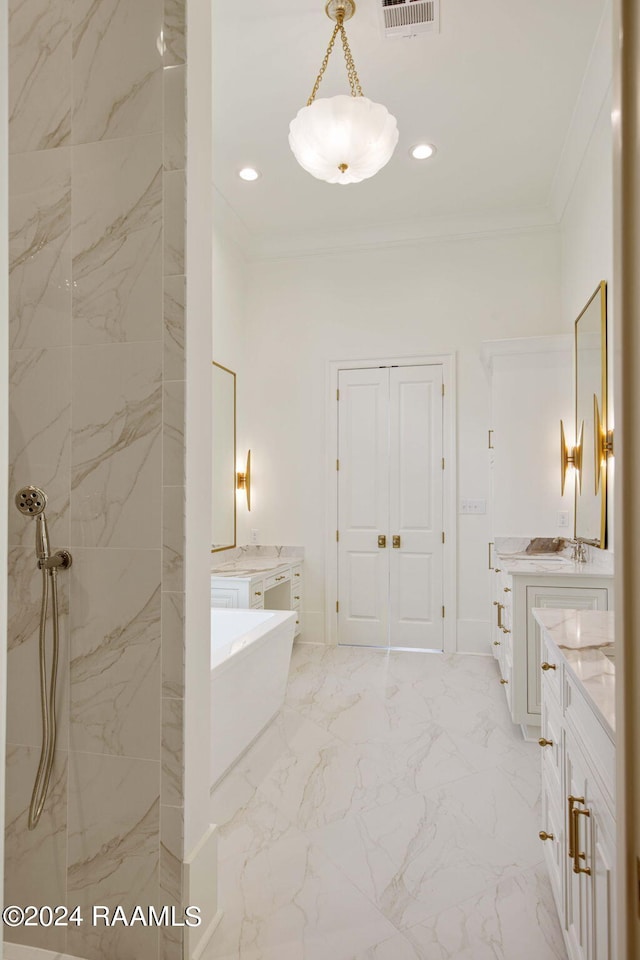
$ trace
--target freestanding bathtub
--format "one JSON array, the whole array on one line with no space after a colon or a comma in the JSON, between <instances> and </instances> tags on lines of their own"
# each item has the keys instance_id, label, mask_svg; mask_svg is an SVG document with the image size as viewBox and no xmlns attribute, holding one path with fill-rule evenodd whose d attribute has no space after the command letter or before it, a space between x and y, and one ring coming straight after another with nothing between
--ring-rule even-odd
<instances>
[{"instance_id":1,"label":"freestanding bathtub","mask_svg":"<svg viewBox=\"0 0 640 960\"><path fill-rule=\"evenodd\" d=\"M296 613L287 611L211 608L211 786L215 785L246 750L281 708L284 699L295 629Z\"/></svg>"}]
</instances>

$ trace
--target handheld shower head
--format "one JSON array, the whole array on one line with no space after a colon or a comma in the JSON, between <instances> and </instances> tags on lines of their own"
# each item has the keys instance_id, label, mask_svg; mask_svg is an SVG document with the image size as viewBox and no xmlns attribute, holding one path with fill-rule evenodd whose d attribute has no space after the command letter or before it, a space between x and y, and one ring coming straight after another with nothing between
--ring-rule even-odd
<instances>
[{"instance_id":1,"label":"handheld shower head","mask_svg":"<svg viewBox=\"0 0 640 960\"><path fill-rule=\"evenodd\" d=\"M40 489L32 485L21 488L15 496L15 503L17 508L22 515L36 517L43 513L47 504L47 495Z\"/></svg>"},{"instance_id":2,"label":"handheld shower head","mask_svg":"<svg viewBox=\"0 0 640 960\"><path fill-rule=\"evenodd\" d=\"M47 504L47 495L40 489L31 485L20 489L15 496L15 504L22 515L36 517L36 554L39 561L48 560L50 556L50 547L47 523L44 511Z\"/></svg>"}]
</instances>

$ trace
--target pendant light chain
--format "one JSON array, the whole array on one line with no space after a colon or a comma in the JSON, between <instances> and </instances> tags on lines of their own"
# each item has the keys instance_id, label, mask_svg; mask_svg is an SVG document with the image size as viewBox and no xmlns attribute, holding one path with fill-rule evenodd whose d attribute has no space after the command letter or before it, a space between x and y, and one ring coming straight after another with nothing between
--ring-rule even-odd
<instances>
[{"instance_id":1,"label":"pendant light chain","mask_svg":"<svg viewBox=\"0 0 640 960\"><path fill-rule=\"evenodd\" d=\"M353 58L344 26L344 15L338 17L339 18L336 24L311 95L307 102L307 106L311 106L315 99L327 68L330 57L333 51L337 35L341 32L342 43L351 93L353 97L363 96L363 92Z\"/></svg>"}]
</instances>

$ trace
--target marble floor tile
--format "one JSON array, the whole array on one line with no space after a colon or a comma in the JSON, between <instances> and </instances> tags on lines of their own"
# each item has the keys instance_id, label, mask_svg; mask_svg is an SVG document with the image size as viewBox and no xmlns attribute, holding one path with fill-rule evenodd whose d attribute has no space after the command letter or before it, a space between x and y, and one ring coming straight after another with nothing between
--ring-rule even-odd
<instances>
[{"instance_id":1,"label":"marble floor tile","mask_svg":"<svg viewBox=\"0 0 640 960\"><path fill-rule=\"evenodd\" d=\"M532 816L530 830L522 830L522 813L518 799L506 776L498 771L488 771L461 779L423 795L417 794L399 801L329 825L311 834L311 838L380 909L398 928L403 929L449 907L539 860L540 846Z\"/></svg>"},{"instance_id":2,"label":"marble floor tile","mask_svg":"<svg viewBox=\"0 0 640 960\"><path fill-rule=\"evenodd\" d=\"M499 686L495 662L486 658L299 645L294 648L285 709L213 791L211 814L220 827L220 886L224 918L203 960L473 960L567 960L538 838L539 752L535 744L525 743L510 721Z\"/></svg>"},{"instance_id":3,"label":"marble floor tile","mask_svg":"<svg viewBox=\"0 0 640 960\"><path fill-rule=\"evenodd\" d=\"M366 897L318 850L298 830L286 830L280 835L277 829L268 840L264 834L255 834L247 849L222 861L220 896L224 917L206 960L221 960L224 956L239 960L289 957L293 960L327 960L348 960L357 949L393 935L393 927ZM271 815L272 825L278 821L278 814L272 808ZM261 817L269 819L265 807L261 804Z\"/></svg>"}]
</instances>

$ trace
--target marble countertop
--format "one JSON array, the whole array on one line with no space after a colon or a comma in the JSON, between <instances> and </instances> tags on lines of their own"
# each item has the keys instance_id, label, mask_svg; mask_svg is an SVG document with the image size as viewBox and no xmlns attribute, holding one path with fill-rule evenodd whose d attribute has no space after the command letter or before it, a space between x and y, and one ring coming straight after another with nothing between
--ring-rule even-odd
<instances>
[{"instance_id":1,"label":"marble countertop","mask_svg":"<svg viewBox=\"0 0 640 960\"><path fill-rule=\"evenodd\" d=\"M602 720L611 738L615 740L615 690L614 641L614 612L604 611L534 608L531 613L563 657L569 669L579 683Z\"/></svg>"},{"instance_id":2,"label":"marble countertop","mask_svg":"<svg viewBox=\"0 0 640 960\"><path fill-rule=\"evenodd\" d=\"M252 556L222 563L211 568L211 575L216 577L239 578L250 577L272 572L301 562L301 557L270 557L260 558Z\"/></svg>"},{"instance_id":3,"label":"marble countertop","mask_svg":"<svg viewBox=\"0 0 640 960\"><path fill-rule=\"evenodd\" d=\"M614 556L611 552L588 547L589 561L585 563L577 563L571 560L572 547L568 545L560 552L553 554L526 554L526 548L530 541L526 538L496 538L495 542L496 564L500 570L512 575L541 575L600 577L614 576Z\"/></svg>"}]
</instances>

